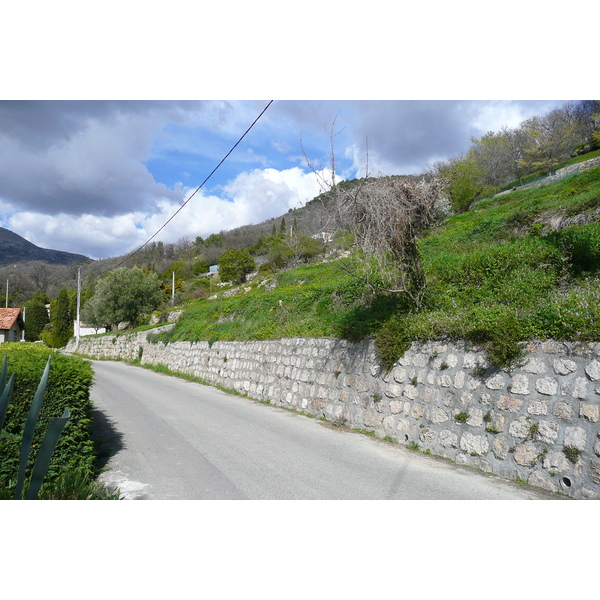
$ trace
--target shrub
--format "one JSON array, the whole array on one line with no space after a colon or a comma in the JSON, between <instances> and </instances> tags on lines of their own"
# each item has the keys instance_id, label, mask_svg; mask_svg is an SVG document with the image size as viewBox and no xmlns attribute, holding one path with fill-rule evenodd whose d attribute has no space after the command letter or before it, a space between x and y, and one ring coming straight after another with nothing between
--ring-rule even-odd
<instances>
[{"instance_id":1,"label":"shrub","mask_svg":"<svg viewBox=\"0 0 600 600\"><path fill-rule=\"evenodd\" d=\"M411 344L406 325L401 315L396 315L382 326L375 336L375 344L381 364L387 373L391 370L398 359L409 349Z\"/></svg>"},{"instance_id":2,"label":"shrub","mask_svg":"<svg viewBox=\"0 0 600 600\"><path fill-rule=\"evenodd\" d=\"M546 239L562 251L568 259L571 265L572 272L577 275L583 272L592 272L597 271L600 266L600 223L588 223L590 224L572 226L563 230L553 232L547 235Z\"/></svg>"},{"instance_id":3,"label":"shrub","mask_svg":"<svg viewBox=\"0 0 600 600\"><path fill-rule=\"evenodd\" d=\"M91 407L89 393L93 378L90 363L81 359L56 353L38 344L28 343L2 344L2 352L8 356L8 373L15 373L15 382L0 441L0 489L14 487L17 478L21 440L26 419L49 356L52 354L52 367L49 374L46 392L32 442L32 450L28 462L26 477L30 477L37 452L47 429L51 422L68 408L71 415L54 450L45 481L50 485L64 471L79 471L92 475L94 471L94 451L91 439Z\"/></svg>"}]
</instances>

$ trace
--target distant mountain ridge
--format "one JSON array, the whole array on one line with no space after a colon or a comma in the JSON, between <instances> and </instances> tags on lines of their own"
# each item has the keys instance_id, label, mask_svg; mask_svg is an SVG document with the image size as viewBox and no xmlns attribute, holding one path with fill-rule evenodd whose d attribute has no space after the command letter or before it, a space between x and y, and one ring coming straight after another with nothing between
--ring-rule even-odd
<instances>
[{"instance_id":1,"label":"distant mountain ridge","mask_svg":"<svg viewBox=\"0 0 600 600\"><path fill-rule=\"evenodd\" d=\"M83 255L63 251L41 248L15 233L7 229L0 227L0 266L4 266L9 264L27 261L42 261L54 264L59 264L63 265L77 263L81 263L91 260Z\"/></svg>"}]
</instances>

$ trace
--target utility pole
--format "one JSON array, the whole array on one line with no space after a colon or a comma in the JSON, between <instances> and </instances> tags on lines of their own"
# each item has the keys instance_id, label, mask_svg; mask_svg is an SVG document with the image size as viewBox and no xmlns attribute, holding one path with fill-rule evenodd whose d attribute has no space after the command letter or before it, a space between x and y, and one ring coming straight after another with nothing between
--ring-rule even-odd
<instances>
[{"instance_id":1,"label":"utility pole","mask_svg":"<svg viewBox=\"0 0 600 600\"><path fill-rule=\"evenodd\" d=\"M6 304L5 308L8 308L8 293L9 281L7 278L6 285Z\"/></svg>"},{"instance_id":2,"label":"utility pole","mask_svg":"<svg viewBox=\"0 0 600 600\"><path fill-rule=\"evenodd\" d=\"M80 338L80 298L81 294L80 275L80 267L78 268L77 285L77 309L75 329L76 341L76 350L78 349Z\"/></svg>"}]
</instances>

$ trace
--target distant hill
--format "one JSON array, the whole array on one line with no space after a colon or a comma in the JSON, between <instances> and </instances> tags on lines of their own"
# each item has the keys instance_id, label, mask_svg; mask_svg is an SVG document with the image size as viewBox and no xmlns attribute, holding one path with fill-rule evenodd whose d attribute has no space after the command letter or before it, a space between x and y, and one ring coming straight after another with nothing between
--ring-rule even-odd
<instances>
[{"instance_id":1,"label":"distant hill","mask_svg":"<svg viewBox=\"0 0 600 600\"><path fill-rule=\"evenodd\" d=\"M42 261L50 263L63 265L75 263L81 263L91 260L83 255L56 250L40 248L17 234L7 229L0 227L0 266L26 261Z\"/></svg>"}]
</instances>

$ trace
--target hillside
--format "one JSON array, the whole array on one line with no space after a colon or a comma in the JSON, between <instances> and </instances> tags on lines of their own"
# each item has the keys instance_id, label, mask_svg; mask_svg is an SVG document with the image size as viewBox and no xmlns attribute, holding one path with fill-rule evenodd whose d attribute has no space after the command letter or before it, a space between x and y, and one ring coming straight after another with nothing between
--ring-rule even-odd
<instances>
[{"instance_id":1,"label":"hillside","mask_svg":"<svg viewBox=\"0 0 600 600\"><path fill-rule=\"evenodd\" d=\"M83 255L71 253L63 251L41 248L15 233L7 229L0 227L0 266L27 261L43 261L49 263L62 265L87 262L91 259Z\"/></svg>"},{"instance_id":2,"label":"hillside","mask_svg":"<svg viewBox=\"0 0 600 600\"><path fill-rule=\"evenodd\" d=\"M533 189L515 191L481 202L470 210L448 217L443 226L428 232L419 244L427 280L427 302L421 310L409 309L398 296L372 293L340 267L342 260L351 267L353 257L299 267L295 269L258 277L234 296L200 300L190 304L173 330L155 337L162 340L274 339L286 337L337 337L355 340L374 334L383 363L392 364L411 341L433 339L465 340L487 346L492 364L508 365L519 356L519 341L548 338L578 340L600 339L600 282L597 276L600 269L600 166L553 184Z\"/></svg>"}]
</instances>

